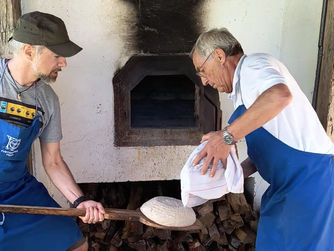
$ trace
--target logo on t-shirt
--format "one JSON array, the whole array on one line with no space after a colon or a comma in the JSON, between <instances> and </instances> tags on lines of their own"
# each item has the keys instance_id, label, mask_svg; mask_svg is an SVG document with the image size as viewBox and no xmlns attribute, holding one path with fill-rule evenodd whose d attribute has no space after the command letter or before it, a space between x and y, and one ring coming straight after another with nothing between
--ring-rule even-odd
<instances>
[{"instance_id":1,"label":"logo on t-shirt","mask_svg":"<svg viewBox=\"0 0 334 251\"><path fill-rule=\"evenodd\" d=\"M7 135L8 139L8 142L5 148L7 150L2 150L0 151L6 154L6 155L11 157L12 156L19 151L17 150L21 142L21 139L15 138L11 136Z\"/></svg>"}]
</instances>

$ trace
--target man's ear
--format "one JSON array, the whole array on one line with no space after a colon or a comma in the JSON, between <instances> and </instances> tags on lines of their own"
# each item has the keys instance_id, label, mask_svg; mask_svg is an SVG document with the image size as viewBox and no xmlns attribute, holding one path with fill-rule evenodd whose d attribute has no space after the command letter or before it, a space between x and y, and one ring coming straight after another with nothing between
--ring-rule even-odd
<instances>
[{"instance_id":1,"label":"man's ear","mask_svg":"<svg viewBox=\"0 0 334 251\"><path fill-rule=\"evenodd\" d=\"M32 46L33 45L28 44L24 44L22 48L22 51L24 56L27 60L32 61L34 57L35 57L36 51Z\"/></svg>"},{"instance_id":2,"label":"man's ear","mask_svg":"<svg viewBox=\"0 0 334 251\"><path fill-rule=\"evenodd\" d=\"M222 49L218 48L216 48L214 53L216 58L218 59L221 65L223 65L224 64L226 59L226 55L224 51Z\"/></svg>"}]
</instances>

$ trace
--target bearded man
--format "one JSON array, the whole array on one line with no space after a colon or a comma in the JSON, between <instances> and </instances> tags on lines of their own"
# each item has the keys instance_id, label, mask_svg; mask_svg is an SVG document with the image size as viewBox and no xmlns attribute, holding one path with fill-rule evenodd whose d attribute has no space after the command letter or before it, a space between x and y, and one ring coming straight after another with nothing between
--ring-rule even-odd
<instances>
[{"instance_id":1,"label":"bearded man","mask_svg":"<svg viewBox=\"0 0 334 251\"><path fill-rule=\"evenodd\" d=\"M86 215L80 218L86 223L95 223L104 219L104 207L99 203L85 198L82 191L76 183L60 152L60 141L62 137L59 100L52 88L46 83L55 81L60 71L67 66L66 58L76 54L82 49L70 40L64 22L59 18L53 15L36 11L25 14L18 20L10 43L13 48L13 59L0 59L0 200L0 204L28 205L37 206L60 207L51 197L43 184L39 183L28 171L26 161L32 144L37 137L40 141L43 164L47 174L55 185L74 207L86 209ZM22 251L38 250L42 251L49 250L88 250L88 245L74 220L70 217L14 214L2 214L0 216L0 250L18 250Z\"/></svg>"}]
</instances>

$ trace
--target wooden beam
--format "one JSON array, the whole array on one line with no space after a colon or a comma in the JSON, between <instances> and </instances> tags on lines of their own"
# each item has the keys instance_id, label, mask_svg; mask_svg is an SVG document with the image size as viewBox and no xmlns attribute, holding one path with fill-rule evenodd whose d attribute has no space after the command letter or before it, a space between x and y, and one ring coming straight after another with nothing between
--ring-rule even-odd
<instances>
[{"instance_id":1,"label":"wooden beam","mask_svg":"<svg viewBox=\"0 0 334 251\"><path fill-rule=\"evenodd\" d=\"M316 111L322 124L327 131L329 135L333 135L333 124L334 110L332 97L334 92L333 87L333 83L332 79L334 66L333 64L334 60L334 0L327 0L327 10L325 14L326 15L324 33L322 56L320 74L318 89L316 107ZM330 113L330 106L332 110Z\"/></svg>"},{"instance_id":2,"label":"wooden beam","mask_svg":"<svg viewBox=\"0 0 334 251\"><path fill-rule=\"evenodd\" d=\"M334 67L333 65L332 70L331 80L329 81L331 89L330 88L330 93L328 109L327 122L326 130L327 134L331 137L332 141L334 141Z\"/></svg>"},{"instance_id":3,"label":"wooden beam","mask_svg":"<svg viewBox=\"0 0 334 251\"><path fill-rule=\"evenodd\" d=\"M13 33L14 26L17 20L21 15L21 1L19 0L1 0L0 3L0 56L3 57L9 57L10 53L8 47L8 40L12 35L12 31Z\"/></svg>"}]
</instances>

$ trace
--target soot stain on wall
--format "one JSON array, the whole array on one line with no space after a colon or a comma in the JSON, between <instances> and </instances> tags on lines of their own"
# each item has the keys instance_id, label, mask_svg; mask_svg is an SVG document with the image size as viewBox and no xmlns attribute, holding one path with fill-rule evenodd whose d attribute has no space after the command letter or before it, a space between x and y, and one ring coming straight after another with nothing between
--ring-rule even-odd
<instances>
[{"instance_id":1,"label":"soot stain on wall","mask_svg":"<svg viewBox=\"0 0 334 251\"><path fill-rule=\"evenodd\" d=\"M142 53L155 54L186 53L190 52L197 38L203 29L200 16L196 15L198 8L202 8L203 0L167 0L124 0L134 5L136 12L132 14L137 17L137 21L136 25L130 24L137 29L134 35L136 41L132 41L137 50Z\"/></svg>"}]
</instances>

